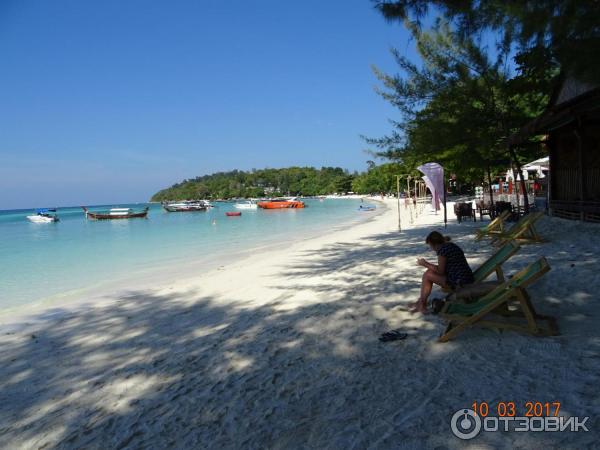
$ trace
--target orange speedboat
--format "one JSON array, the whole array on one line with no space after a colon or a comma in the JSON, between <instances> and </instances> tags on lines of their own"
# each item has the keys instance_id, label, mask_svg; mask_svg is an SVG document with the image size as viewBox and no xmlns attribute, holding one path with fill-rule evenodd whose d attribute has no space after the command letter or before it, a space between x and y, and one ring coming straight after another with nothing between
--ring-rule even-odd
<instances>
[{"instance_id":1,"label":"orange speedboat","mask_svg":"<svg viewBox=\"0 0 600 450\"><path fill-rule=\"evenodd\" d=\"M257 204L259 208L268 209L275 209L296 208L304 208L305 206L304 202L300 201L296 199L271 199L271 200L259 202Z\"/></svg>"}]
</instances>

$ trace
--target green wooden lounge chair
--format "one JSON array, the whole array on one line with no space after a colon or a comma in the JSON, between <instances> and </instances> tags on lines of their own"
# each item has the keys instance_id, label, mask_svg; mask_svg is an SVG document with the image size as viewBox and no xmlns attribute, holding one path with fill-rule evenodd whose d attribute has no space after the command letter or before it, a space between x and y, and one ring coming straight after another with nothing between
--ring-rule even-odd
<instances>
[{"instance_id":1,"label":"green wooden lounge chair","mask_svg":"<svg viewBox=\"0 0 600 450\"><path fill-rule=\"evenodd\" d=\"M478 240L482 239L484 237L494 233L504 233L504 225L506 220L509 216L510 212L505 209L502 213L485 226L480 228L477 230L475 239Z\"/></svg>"},{"instance_id":2,"label":"green wooden lounge chair","mask_svg":"<svg viewBox=\"0 0 600 450\"><path fill-rule=\"evenodd\" d=\"M476 293L481 291L477 285L485 284L484 281L495 271L498 282L504 282L505 280L502 265L520 249L520 245L514 241L509 241L499 249L487 260L482 264L473 272L474 280L473 284L467 285L459 289L442 288L442 292L458 294L461 291L471 291L474 287ZM493 289L494 283L490 284L484 289L485 293ZM465 295L469 296L472 294L468 293Z\"/></svg>"},{"instance_id":3,"label":"green wooden lounge chair","mask_svg":"<svg viewBox=\"0 0 600 450\"><path fill-rule=\"evenodd\" d=\"M534 212L520 218L518 222L513 225L508 231L501 233L496 233L492 234L492 243L498 245L509 240L514 240L522 244L533 243L542 243L546 241L536 232L534 225L544 214L543 212Z\"/></svg>"},{"instance_id":4,"label":"green wooden lounge chair","mask_svg":"<svg viewBox=\"0 0 600 450\"><path fill-rule=\"evenodd\" d=\"M475 284L483 281L494 272L496 273L498 281L503 282L504 280L504 274L502 270L502 264L515 254L520 249L520 245L514 241L509 241L495 252L491 257L477 268L473 273Z\"/></svg>"},{"instance_id":5,"label":"green wooden lounge chair","mask_svg":"<svg viewBox=\"0 0 600 450\"><path fill-rule=\"evenodd\" d=\"M472 304L461 304L454 302L447 302L442 309L440 316L448 320L448 327L438 341L445 342L453 338L466 329L474 325L505 329L510 329L530 333L534 335L557 335L558 331L554 318L536 313L529 296L525 288L533 283L551 269L545 258L540 258L488 293ZM509 304L517 303L518 309L514 310L508 308ZM542 320L548 321L547 327L543 327L538 323ZM488 316L493 316L489 320Z\"/></svg>"}]
</instances>

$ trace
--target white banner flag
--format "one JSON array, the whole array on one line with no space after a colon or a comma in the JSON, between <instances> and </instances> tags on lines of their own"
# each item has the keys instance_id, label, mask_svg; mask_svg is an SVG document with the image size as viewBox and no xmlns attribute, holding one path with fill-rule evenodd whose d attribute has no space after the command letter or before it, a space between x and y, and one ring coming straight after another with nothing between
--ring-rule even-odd
<instances>
[{"instance_id":1,"label":"white banner flag","mask_svg":"<svg viewBox=\"0 0 600 450\"><path fill-rule=\"evenodd\" d=\"M443 198L444 192L444 169L440 164L433 162L419 166L417 169L425 175L422 177L432 194L432 206L437 212L440 208L440 204Z\"/></svg>"}]
</instances>

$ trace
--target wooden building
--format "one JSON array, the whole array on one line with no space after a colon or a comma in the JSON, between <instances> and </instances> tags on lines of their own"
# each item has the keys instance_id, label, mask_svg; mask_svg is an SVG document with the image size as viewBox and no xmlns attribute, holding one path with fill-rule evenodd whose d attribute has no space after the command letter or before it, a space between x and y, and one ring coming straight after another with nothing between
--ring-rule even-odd
<instances>
[{"instance_id":1,"label":"wooden building","mask_svg":"<svg viewBox=\"0 0 600 450\"><path fill-rule=\"evenodd\" d=\"M552 97L549 106L542 115L524 127L510 139L509 145L518 146L525 145L529 138L540 135L545 135L544 144L548 147L550 162L548 197L548 207L550 215L571 219L600 222L600 85L581 82L573 78L567 78L562 81Z\"/></svg>"}]
</instances>

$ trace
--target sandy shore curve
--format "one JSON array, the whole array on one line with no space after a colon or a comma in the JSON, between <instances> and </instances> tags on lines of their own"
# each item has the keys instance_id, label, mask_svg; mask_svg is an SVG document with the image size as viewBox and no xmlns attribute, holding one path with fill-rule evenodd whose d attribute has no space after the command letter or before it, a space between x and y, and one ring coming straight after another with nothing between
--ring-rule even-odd
<instances>
[{"instance_id":1,"label":"sandy shore curve","mask_svg":"<svg viewBox=\"0 0 600 450\"><path fill-rule=\"evenodd\" d=\"M159 286L137 286L74 308L63 305L54 317L49 309L19 317L20 327L6 319L0 329L0 448L282 448L466 448L449 430L452 413L477 401L497 402L560 401L566 414L590 417L588 433L485 433L472 442L480 448L590 448L598 439L600 335L595 324L600 315L596 293L600 287L596 269L599 246L592 241L598 226L545 218L539 228L550 244L526 247L507 264L509 274L542 253L547 257L553 270L532 288L532 299L541 312L558 316L562 335L550 338L535 338L517 333L472 329L445 345L435 342L445 326L437 316L410 315L405 307L417 297L422 270L414 262L422 256L434 259L422 241L429 230L443 227L440 217L426 212L401 233L397 230L396 202L388 200L388 208L370 221L277 249L260 252L192 278ZM463 248L474 266L492 252L491 246L473 240L474 224L451 221L446 231ZM401 328L409 334L405 341L382 344L376 338L389 328Z\"/></svg>"}]
</instances>

